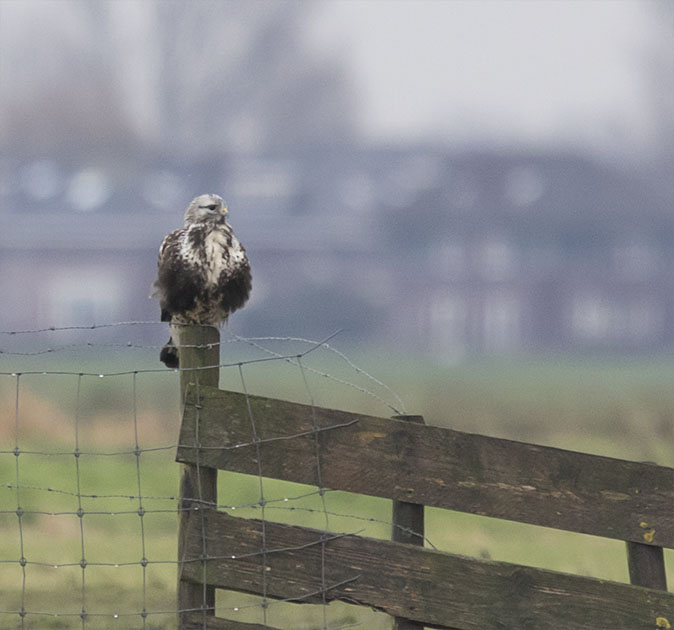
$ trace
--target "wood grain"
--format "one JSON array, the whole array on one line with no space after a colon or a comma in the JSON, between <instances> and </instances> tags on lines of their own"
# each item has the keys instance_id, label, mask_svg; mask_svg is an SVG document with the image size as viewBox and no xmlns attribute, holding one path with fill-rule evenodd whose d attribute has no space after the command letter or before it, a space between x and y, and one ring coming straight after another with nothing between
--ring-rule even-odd
<instances>
[{"instance_id":1,"label":"wood grain","mask_svg":"<svg viewBox=\"0 0 674 630\"><path fill-rule=\"evenodd\" d=\"M674 469L488 437L390 419L315 408L316 423L322 430L320 442L323 486L330 488L533 524L674 549ZM258 470L245 397L241 394L201 387L200 432L202 448L198 449L194 440L196 414L194 389L188 390L177 461L194 464L198 456L204 466L258 475ZM316 484L315 443L312 431L312 410L310 406L250 395L250 402L259 438L263 476L309 484Z\"/></svg>"},{"instance_id":2,"label":"wood grain","mask_svg":"<svg viewBox=\"0 0 674 630\"><path fill-rule=\"evenodd\" d=\"M482 561L405 544L353 536L332 537L325 542L324 569L327 601L340 600L371 607L395 616L420 622L428 627L464 630L539 630L544 627L568 630L596 630L600 628L615 630L657 629L658 619L674 620L674 594L622 584L502 563ZM309 602L322 601L318 592L323 576L322 531L267 522L265 526L266 555L265 588L268 597ZM258 520L232 517L223 513L211 512L205 515L209 554L214 558L207 561L208 584L260 595L262 591L262 523ZM201 552L201 529L192 523L188 532L186 550L197 558ZM200 562L185 563L184 578L199 581L202 574Z\"/></svg>"},{"instance_id":3,"label":"wood grain","mask_svg":"<svg viewBox=\"0 0 674 630\"><path fill-rule=\"evenodd\" d=\"M195 521L201 522L201 513L208 508L209 503L213 505L217 504L217 471L203 466L199 460L195 459L194 463L183 466L180 484L180 510L178 524L178 611L207 607L207 614L213 616L215 606L215 591L213 587L207 587L204 592L203 586L185 581L182 576L184 567L182 560L185 556L185 537L188 526ZM204 326L174 326L172 330L172 338L179 348L181 400L185 402L185 394L189 387L193 387L191 407L195 412L192 437L195 442L199 440L196 403L196 396L200 396L201 387L209 386L216 389L219 382L219 331L215 328ZM187 620L185 613L178 613L179 630L186 628Z\"/></svg>"}]
</instances>

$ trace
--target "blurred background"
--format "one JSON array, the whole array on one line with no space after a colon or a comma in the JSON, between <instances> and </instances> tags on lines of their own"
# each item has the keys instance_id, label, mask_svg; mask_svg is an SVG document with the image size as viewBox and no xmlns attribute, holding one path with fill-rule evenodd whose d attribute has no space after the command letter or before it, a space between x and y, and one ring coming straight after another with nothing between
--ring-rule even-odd
<instances>
[{"instance_id":1,"label":"blurred background","mask_svg":"<svg viewBox=\"0 0 674 630\"><path fill-rule=\"evenodd\" d=\"M195 195L213 191L228 200L231 224L248 251L254 273L252 299L225 327L222 338L282 336L322 339L341 329L331 343L398 393L410 413L422 413L429 424L674 466L674 3L668 0L304 0L0 0L0 332L159 320L159 304L148 298L163 235L181 226L185 207ZM79 521L59 502L76 496L72 461L41 456L50 449L73 449L73 422L91 450L128 449L136 422L143 448L176 443L179 402L177 376L158 363L158 347L167 339L166 325L134 325L26 334L0 334L0 482L19 480L14 447L33 448L35 464L22 454L25 508L68 512L70 517L24 519L29 558L67 563L79 558ZM623 543L430 509L427 532L439 549L628 582ZM319 405L387 416L392 395L335 353L308 356L312 400ZM146 600L139 595L140 576L88 580L100 611L124 601L129 611L174 609L175 566L149 566ZM262 362L245 370L250 392L307 402L307 389L298 372ZM84 469L84 493L134 493L136 468L101 457ZM79 604L55 590L53 573L30 567L27 610L66 610L79 625ZM136 531L114 519L99 523L87 516L87 538L117 563L119 552L140 558L129 542ZM143 455L144 494L173 496L179 471L170 450ZM338 493L329 505L336 511L380 520L365 535L389 537L390 504ZM151 560L175 557L175 513L148 529ZM221 477L221 503L249 503L257 491L257 478ZM0 558L18 558L16 514L0 514ZM0 577L10 610L24 605L16 561ZM283 355L308 349L306 342L259 341ZM251 358L249 344L226 344L223 362ZM128 378L79 378L81 371L127 372ZM74 375L35 375L9 376L22 370L70 370ZM238 374L222 369L223 388L241 389ZM77 593L80 567L62 583ZM364 620L353 612L336 613L341 623ZM271 482L272 494L302 494ZM0 498L16 505L10 483ZM45 493L47 481L67 498ZM278 627L298 628L291 614ZM371 629L390 627L382 620L366 622ZM346 532L363 522L339 522Z\"/></svg>"},{"instance_id":2,"label":"blurred background","mask_svg":"<svg viewBox=\"0 0 674 630\"><path fill-rule=\"evenodd\" d=\"M2 160L0 164L1 329L158 319L158 304L146 298L155 273L157 248L165 233L180 226L189 199L203 192L218 192L228 201L235 230L248 249L255 274L251 303L233 318L229 328L243 334L288 334L321 337L341 327L340 344L417 353L443 364L477 355L554 352L648 353L674 350L674 6L669 1L329 1L139 1L1 0L0 5L0 75Z\"/></svg>"}]
</instances>

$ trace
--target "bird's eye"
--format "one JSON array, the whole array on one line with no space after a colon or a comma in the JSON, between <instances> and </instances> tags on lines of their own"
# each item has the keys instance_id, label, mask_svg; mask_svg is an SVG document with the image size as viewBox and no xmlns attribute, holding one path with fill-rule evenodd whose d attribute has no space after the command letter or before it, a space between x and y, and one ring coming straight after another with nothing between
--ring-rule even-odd
<instances>
[{"instance_id":1,"label":"bird's eye","mask_svg":"<svg viewBox=\"0 0 674 630\"><path fill-rule=\"evenodd\" d=\"M202 208L212 210L216 210L218 206L216 205L218 204L208 204L210 205L200 206L200 208Z\"/></svg>"}]
</instances>

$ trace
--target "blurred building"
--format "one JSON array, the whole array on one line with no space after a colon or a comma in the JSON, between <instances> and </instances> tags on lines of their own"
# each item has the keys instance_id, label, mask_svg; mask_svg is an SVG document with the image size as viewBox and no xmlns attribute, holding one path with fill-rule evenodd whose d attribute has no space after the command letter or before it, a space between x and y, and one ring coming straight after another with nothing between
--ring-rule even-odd
<instances>
[{"instance_id":1,"label":"blurred building","mask_svg":"<svg viewBox=\"0 0 674 630\"><path fill-rule=\"evenodd\" d=\"M5 300L0 326L3 330L158 318L158 305L147 298L155 275L157 249L164 234L182 225L182 213L191 197L204 192L221 192L229 202L231 222L248 250L255 276L251 304L236 315L237 329L246 334L320 337L344 327L344 339L428 353L449 361L474 353L499 354L553 350L643 352L674 347L674 215L667 200L654 197L639 179L572 154L500 152L451 153L431 146L375 149L348 145L289 154L234 154L181 163L150 155L120 170L44 159L36 162L6 161L0 170L0 289Z\"/></svg>"}]
</instances>

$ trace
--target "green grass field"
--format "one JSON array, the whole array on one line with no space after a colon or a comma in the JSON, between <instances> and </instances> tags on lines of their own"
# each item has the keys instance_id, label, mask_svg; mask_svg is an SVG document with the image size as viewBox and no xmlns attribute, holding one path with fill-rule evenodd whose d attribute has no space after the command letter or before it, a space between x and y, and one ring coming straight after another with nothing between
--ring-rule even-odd
<instances>
[{"instance_id":1,"label":"green grass field","mask_svg":"<svg viewBox=\"0 0 674 630\"><path fill-rule=\"evenodd\" d=\"M85 454L78 457L81 506L86 515L80 520L75 456L75 416L81 451L100 453L134 451L136 427L141 448L170 447L176 444L179 416L176 374L138 374L134 406L133 377L83 377L77 399L77 376L21 376L17 436L16 429L16 378L0 378L0 450L12 452L17 442L23 454L0 453L0 628L20 628L18 615L3 614L23 607L32 613L25 618L25 628L82 628L82 547L86 558L84 606L89 613L86 629L143 628L140 610L148 608L147 628L172 628L175 624L176 494L180 467L173 462L174 448L145 451L140 457L140 489L146 514L139 517L137 456ZM586 362L571 359L479 361L448 367L367 354L356 362L400 393L408 413L422 413L430 424L629 459L674 466L674 362L664 360L622 360ZM427 510L427 538L440 550L624 582L628 581L624 543L435 509ZM330 529L383 538L390 537L390 501L333 492L326 495ZM292 499L313 489L265 480L265 499L281 499L266 507L266 519L322 528L325 519L316 496ZM246 388L252 393L306 402L309 397L297 368L272 363L246 368ZM316 404L385 416L396 413L379 399L309 371L309 387ZM234 515L260 517L259 508L243 508L259 500L259 483L256 477L219 473L219 502L236 508ZM297 630L323 626L322 607L275 604L268 608L267 624ZM344 604L331 604L327 609L328 628L358 623L376 630L391 627L387 616ZM234 593L218 593L218 614L244 621L263 622L259 599ZM310 366L372 390L401 411L391 394L332 357L328 366L314 360ZM237 370L222 370L220 386L241 391ZM20 533L17 514L17 462L20 485L18 500L25 512ZM674 584L674 554L667 553L669 585ZM22 587L21 543L26 560L25 591ZM144 556L150 561L144 572L138 563Z\"/></svg>"}]
</instances>

